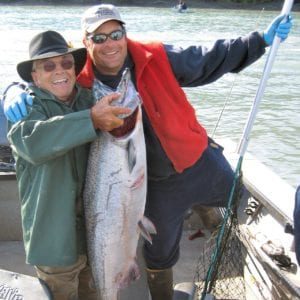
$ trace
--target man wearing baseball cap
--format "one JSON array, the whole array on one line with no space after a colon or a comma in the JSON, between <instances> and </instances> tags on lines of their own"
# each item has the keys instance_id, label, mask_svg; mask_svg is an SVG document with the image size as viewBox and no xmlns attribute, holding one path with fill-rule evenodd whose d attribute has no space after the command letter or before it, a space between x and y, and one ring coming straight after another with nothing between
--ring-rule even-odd
<instances>
[{"instance_id":1,"label":"man wearing baseball cap","mask_svg":"<svg viewBox=\"0 0 300 300\"><path fill-rule=\"evenodd\" d=\"M285 41L291 27L291 17L281 23L283 16L277 17L263 33L253 32L246 36L228 40L217 40L210 49L199 46L191 46L184 49L158 42L141 43L127 37L124 23L117 8L106 3L89 8L83 15L81 23L84 36L83 41L88 53L86 63L76 80L83 86L91 89L97 80L112 89L116 88L124 69L129 68L133 82L142 99L143 107L143 121L147 154L148 186L145 214L155 225L157 232L153 237L153 244L145 243L144 251L149 289L153 300L171 300L173 293L173 281L172 268L179 259L179 245L186 211L194 204L210 206L226 206L233 179L233 171L223 155L221 147L208 138L205 128L198 122L195 113L182 88L199 86L213 82L228 72L238 72L253 63L265 53L265 48L272 44L275 34ZM111 129L101 119L98 123L100 129L106 131ZM11 108L6 108L6 115L12 113ZM107 107L106 112L116 117Z\"/></svg>"},{"instance_id":2,"label":"man wearing baseball cap","mask_svg":"<svg viewBox=\"0 0 300 300\"><path fill-rule=\"evenodd\" d=\"M185 213L193 204L212 206L226 206L233 179L233 172L222 153L222 149L208 138L206 131L196 118L195 113L181 87L197 86L212 82L228 72L238 72L255 61L265 53L265 47L271 44L282 17L277 18L264 33L254 32L245 37L226 41L217 41L211 49L193 46L183 49L160 43L143 43L131 40L126 35L125 24L115 6L103 4L89 8L82 16L81 24L84 35L83 41L88 51L87 62L77 79L83 86L90 87L98 80L110 87L115 88L125 67L130 68L134 84L142 99L143 107L143 119L147 152L148 188L145 214L155 225L157 232L153 237L153 245L145 242L144 255L147 267L148 283L151 295L153 300L171 300L173 292L172 268L179 258L179 245ZM291 25L289 20L278 32L281 38L285 39Z\"/></svg>"}]
</instances>

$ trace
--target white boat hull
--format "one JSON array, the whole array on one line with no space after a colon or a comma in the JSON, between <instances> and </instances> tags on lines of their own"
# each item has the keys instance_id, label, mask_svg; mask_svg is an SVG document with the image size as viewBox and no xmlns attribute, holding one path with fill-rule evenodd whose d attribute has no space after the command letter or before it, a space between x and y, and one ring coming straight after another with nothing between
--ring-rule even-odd
<instances>
[{"instance_id":1,"label":"white boat hull","mask_svg":"<svg viewBox=\"0 0 300 300\"><path fill-rule=\"evenodd\" d=\"M246 203L241 203L238 210L238 214L239 228L241 232L241 240L245 248L245 263L244 272L246 288L246 299L300 299L300 274L296 258L294 246L294 235L290 232L293 227L293 213L295 202L295 189L284 181L276 174L249 154L247 153L243 159L242 172L243 170L243 181L252 196ZM226 148L225 155L235 168L239 156L235 152L235 146L229 141L223 140L219 142Z\"/></svg>"}]
</instances>

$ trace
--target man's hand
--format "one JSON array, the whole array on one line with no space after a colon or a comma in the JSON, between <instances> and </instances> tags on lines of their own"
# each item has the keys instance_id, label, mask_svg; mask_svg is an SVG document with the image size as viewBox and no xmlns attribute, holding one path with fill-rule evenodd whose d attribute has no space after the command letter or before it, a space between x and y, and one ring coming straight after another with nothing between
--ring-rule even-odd
<instances>
[{"instance_id":1,"label":"man's hand","mask_svg":"<svg viewBox=\"0 0 300 300\"><path fill-rule=\"evenodd\" d=\"M128 114L132 111L128 108L124 108L110 105L110 103L120 97L120 93L114 93L104 97L94 105L91 109L91 118L95 129L98 129L104 131L110 131L123 125L124 120L117 116L124 114Z\"/></svg>"},{"instance_id":2,"label":"man's hand","mask_svg":"<svg viewBox=\"0 0 300 300\"><path fill-rule=\"evenodd\" d=\"M27 93L22 89L17 86L15 86L8 91L4 102L4 113L7 119L12 122L14 123L20 120L29 114L27 110L26 105L30 105L31 106L33 102L32 97L31 95Z\"/></svg>"},{"instance_id":3,"label":"man's hand","mask_svg":"<svg viewBox=\"0 0 300 300\"><path fill-rule=\"evenodd\" d=\"M270 46L273 42L275 35L277 35L281 40L281 42L285 40L288 36L289 33L292 26L292 18L289 14L287 17L284 15L279 15L273 20L265 31L264 30L263 36L266 44Z\"/></svg>"}]
</instances>

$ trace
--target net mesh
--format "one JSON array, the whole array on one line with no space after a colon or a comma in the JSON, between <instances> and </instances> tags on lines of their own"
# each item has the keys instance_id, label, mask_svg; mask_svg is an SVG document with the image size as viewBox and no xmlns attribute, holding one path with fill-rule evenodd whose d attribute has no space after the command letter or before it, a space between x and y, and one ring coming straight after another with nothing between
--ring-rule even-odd
<instances>
[{"instance_id":1,"label":"net mesh","mask_svg":"<svg viewBox=\"0 0 300 300\"><path fill-rule=\"evenodd\" d=\"M213 294L216 299L245 299L245 284L243 274L244 259L243 256L243 245L239 238L239 232L235 219L233 223L228 226L226 234L227 234L225 242L225 238L221 246L222 258L218 263L213 279L213 283L210 287L209 293ZM210 260L208 258L212 257L216 244L216 234L212 234L212 236L206 241L198 261L195 281L197 284L197 299L201 299L202 294L205 284L206 276L209 268Z\"/></svg>"}]
</instances>

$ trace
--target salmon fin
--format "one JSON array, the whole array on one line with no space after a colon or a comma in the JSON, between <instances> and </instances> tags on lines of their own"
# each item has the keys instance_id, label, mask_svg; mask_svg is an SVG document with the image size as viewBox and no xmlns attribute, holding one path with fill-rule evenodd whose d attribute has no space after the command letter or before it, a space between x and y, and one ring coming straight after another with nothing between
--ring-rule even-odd
<instances>
[{"instance_id":1,"label":"salmon fin","mask_svg":"<svg viewBox=\"0 0 300 300\"><path fill-rule=\"evenodd\" d=\"M151 234L157 234L156 228L155 227L153 223L147 217L143 216L143 217L140 221L139 219L138 225L142 236L151 244L152 244L152 239Z\"/></svg>"}]
</instances>

